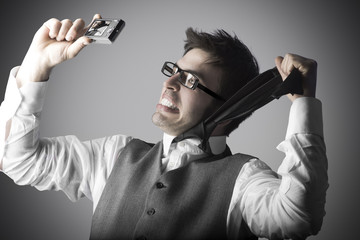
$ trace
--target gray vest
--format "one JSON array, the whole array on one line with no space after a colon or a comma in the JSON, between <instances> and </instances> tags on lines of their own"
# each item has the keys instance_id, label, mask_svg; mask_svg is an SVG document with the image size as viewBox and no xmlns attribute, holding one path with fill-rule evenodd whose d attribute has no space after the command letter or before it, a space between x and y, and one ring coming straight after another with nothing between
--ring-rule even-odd
<instances>
[{"instance_id":1,"label":"gray vest","mask_svg":"<svg viewBox=\"0 0 360 240\"><path fill-rule=\"evenodd\" d=\"M134 138L123 150L113 168L93 216L90 239L152 239L156 240L171 239L185 240L190 239L226 239L226 231L227 215L235 181L243 165L252 157L241 154L231 155L229 148L222 154L194 161L183 167L163 174L161 172L162 141L154 145ZM245 224L240 224L245 228L241 230L242 239L249 239L250 234Z\"/></svg>"}]
</instances>

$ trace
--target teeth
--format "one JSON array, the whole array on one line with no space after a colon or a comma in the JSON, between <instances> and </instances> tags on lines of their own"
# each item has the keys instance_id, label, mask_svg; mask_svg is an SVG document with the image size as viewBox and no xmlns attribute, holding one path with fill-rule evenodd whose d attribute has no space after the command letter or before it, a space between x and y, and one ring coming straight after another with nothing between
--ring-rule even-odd
<instances>
[{"instance_id":1,"label":"teeth","mask_svg":"<svg viewBox=\"0 0 360 240\"><path fill-rule=\"evenodd\" d=\"M171 103L168 99L164 98L163 98L160 103L163 105L172 109L174 109L177 107Z\"/></svg>"}]
</instances>

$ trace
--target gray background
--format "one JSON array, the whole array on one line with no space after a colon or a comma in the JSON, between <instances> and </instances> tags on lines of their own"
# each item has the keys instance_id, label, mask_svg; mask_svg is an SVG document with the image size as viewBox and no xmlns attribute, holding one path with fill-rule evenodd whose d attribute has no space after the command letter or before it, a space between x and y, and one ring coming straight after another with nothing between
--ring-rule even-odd
<instances>
[{"instance_id":1,"label":"gray background","mask_svg":"<svg viewBox=\"0 0 360 240\"><path fill-rule=\"evenodd\" d=\"M10 68L20 64L35 31L50 17L75 19L80 17L89 22L94 13L101 13L105 17L121 17L128 24L114 45L110 46L90 45L75 59L58 66L52 74L42 117L41 136L75 135L84 140L120 133L142 138L148 141L158 141L162 135L161 131L152 125L151 116L158 100L162 84L165 78L159 71L164 60L175 61L181 57L186 28L191 26L208 31L221 28L234 33L249 46L259 61L262 72L274 65L274 57L290 52L316 59L319 63L317 96L323 101L324 124L329 162L330 187L327 194L326 215L321 232L311 239L357 239L359 207L358 148L359 122L359 79L358 75L359 35L358 24L360 20L357 14L360 5L354 1L271 1L267 0L251 1L62 1L33 1L1 0L0 13L3 28L0 40L0 96L2 100ZM92 204L86 198L74 204L60 192L40 192L30 187L16 186L5 174L0 174L0 239L88 239L92 212ZM276 150L277 144L281 142L285 134L290 103L285 97L262 108L249 120L244 123L228 140L233 152L244 152L258 156L276 170L284 155Z\"/></svg>"}]
</instances>

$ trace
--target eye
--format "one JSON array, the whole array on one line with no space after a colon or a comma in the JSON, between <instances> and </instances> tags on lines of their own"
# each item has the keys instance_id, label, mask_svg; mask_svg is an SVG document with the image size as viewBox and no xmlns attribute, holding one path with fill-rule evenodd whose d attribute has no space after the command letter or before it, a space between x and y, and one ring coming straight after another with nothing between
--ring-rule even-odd
<instances>
[{"instance_id":1,"label":"eye","mask_svg":"<svg viewBox=\"0 0 360 240\"><path fill-rule=\"evenodd\" d=\"M186 76L186 85L191 88L193 88L194 84L196 83L196 79L192 74L188 73Z\"/></svg>"}]
</instances>

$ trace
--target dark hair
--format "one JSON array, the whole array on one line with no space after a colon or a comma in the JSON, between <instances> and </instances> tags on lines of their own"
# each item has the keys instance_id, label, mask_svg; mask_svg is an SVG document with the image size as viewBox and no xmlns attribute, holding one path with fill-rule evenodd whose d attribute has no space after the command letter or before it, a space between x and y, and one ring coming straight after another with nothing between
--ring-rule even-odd
<instances>
[{"instance_id":1,"label":"dark hair","mask_svg":"<svg viewBox=\"0 0 360 240\"><path fill-rule=\"evenodd\" d=\"M197 48L206 52L210 55L210 59L206 62L217 67L222 71L222 75L220 85L219 94L226 99L230 98L233 95L253 78L259 74L259 69L257 61L246 45L239 40L236 35L232 36L222 29L216 30L213 34L197 31L192 28L188 28L186 31L185 50L184 55L192 49ZM249 114L240 119L234 120L225 129L227 135L235 129L237 128L240 123L253 113L249 113Z\"/></svg>"}]
</instances>

